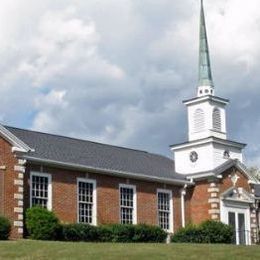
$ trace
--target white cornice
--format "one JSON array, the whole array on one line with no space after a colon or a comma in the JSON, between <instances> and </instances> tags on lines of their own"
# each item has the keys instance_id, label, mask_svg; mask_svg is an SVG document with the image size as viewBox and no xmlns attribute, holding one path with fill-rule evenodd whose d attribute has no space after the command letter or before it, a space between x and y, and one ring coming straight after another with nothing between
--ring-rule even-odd
<instances>
[{"instance_id":1,"label":"white cornice","mask_svg":"<svg viewBox=\"0 0 260 260\"><path fill-rule=\"evenodd\" d=\"M171 150L176 151L176 150L180 150L185 148L194 147L205 144L210 143L214 143L226 145L237 148L242 149L246 146L246 144L230 141L231 140L222 139L211 136L211 137L206 138L193 141L180 144L178 144L170 146Z\"/></svg>"},{"instance_id":2,"label":"white cornice","mask_svg":"<svg viewBox=\"0 0 260 260\"><path fill-rule=\"evenodd\" d=\"M229 101L228 99L221 98L216 96L208 95L207 96L203 96L194 98L188 100L184 100L183 103L188 106L193 104L200 103L206 101L212 101L218 103L222 103L220 104L226 105L230 102Z\"/></svg>"}]
</instances>

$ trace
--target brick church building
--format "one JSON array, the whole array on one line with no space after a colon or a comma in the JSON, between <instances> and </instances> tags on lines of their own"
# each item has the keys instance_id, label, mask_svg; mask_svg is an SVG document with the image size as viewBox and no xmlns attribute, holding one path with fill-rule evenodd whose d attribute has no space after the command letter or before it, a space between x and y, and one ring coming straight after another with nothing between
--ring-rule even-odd
<instances>
[{"instance_id":1,"label":"brick church building","mask_svg":"<svg viewBox=\"0 0 260 260\"><path fill-rule=\"evenodd\" d=\"M78 222L94 225L109 223L117 223L128 224L145 223L153 225L158 225L170 233L174 232L188 223L199 223L210 218L233 226L236 233L236 244L251 244L256 241L259 228L259 215L260 185L258 181L247 169L243 163L243 156L242 151L246 144L227 139L225 106L229 103L227 99L216 96L212 79L203 5L201 9L200 35L199 80L196 97L185 101L188 114L188 142L170 146L174 159L147 152L44 133L0 125L0 214L10 218L12 225L11 239L23 238L25 225L24 214L27 208L37 205L44 207L55 212L61 222L69 223Z\"/></svg>"}]
</instances>

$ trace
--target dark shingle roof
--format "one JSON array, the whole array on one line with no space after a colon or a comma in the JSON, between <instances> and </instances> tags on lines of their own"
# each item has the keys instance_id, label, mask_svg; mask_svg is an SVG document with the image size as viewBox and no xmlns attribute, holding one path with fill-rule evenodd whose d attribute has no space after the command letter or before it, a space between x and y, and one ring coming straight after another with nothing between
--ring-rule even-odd
<instances>
[{"instance_id":1,"label":"dark shingle roof","mask_svg":"<svg viewBox=\"0 0 260 260\"><path fill-rule=\"evenodd\" d=\"M114 171L119 171L143 175L151 177L185 180L184 176L175 173L174 168L174 161L166 157L160 155L149 153L144 151L136 150L120 147L99 143L67 137L21 129L7 126L4 127L33 149L36 150L27 154L31 157L46 160L56 161L64 163L80 165L88 167Z\"/></svg>"},{"instance_id":2,"label":"dark shingle roof","mask_svg":"<svg viewBox=\"0 0 260 260\"><path fill-rule=\"evenodd\" d=\"M254 187L255 191L255 197L260 198L260 184L256 184Z\"/></svg>"}]
</instances>

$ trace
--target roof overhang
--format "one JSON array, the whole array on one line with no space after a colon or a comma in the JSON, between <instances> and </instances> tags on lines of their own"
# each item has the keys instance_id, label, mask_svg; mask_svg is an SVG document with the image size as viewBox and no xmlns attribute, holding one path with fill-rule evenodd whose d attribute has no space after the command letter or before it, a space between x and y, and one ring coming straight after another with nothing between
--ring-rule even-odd
<instances>
[{"instance_id":1,"label":"roof overhang","mask_svg":"<svg viewBox=\"0 0 260 260\"><path fill-rule=\"evenodd\" d=\"M156 182L166 184L172 184L180 186L187 185L191 185L195 184L193 183L189 180L183 180L175 178L163 178L152 176L148 176L143 174L127 172L123 171L113 170L94 167L84 165L69 163L52 160L33 157L25 155L24 155L20 157L32 163L38 163L42 165L45 165L54 167L58 167L66 169L82 171L93 172L107 175L120 177L137 179L142 180L153 182Z\"/></svg>"},{"instance_id":2,"label":"roof overhang","mask_svg":"<svg viewBox=\"0 0 260 260\"><path fill-rule=\"evenodd\" d=\"M201 173L198 173L186 176L188 177L186 178L192 181L195 180L201 180L203 179L212 177L217 178L217 176L212 172L205 172Z\"/></svg>"},{"instance_id":3,"label":"roof overhang","mask_svg":"<svg viewBox=\"0 0 260 260\"><path fill-rule=\"evenodd\" d=\"M243 149L246 145L246 144L233 141L219 138L212 136L205 138L188 142L172 145L170 147L172 151L180 150L184 148L199 146L203 144L210 143L217 144L228 145L228 146L240 149Z\"/></svg>"},{"instance_id":4,"label":"roof overhang","mask_svg":"<svg viewBox=\"0 0 260 260\"><path fill-rule=\"evenodd\" d=\"M236 168L243 174L248 178L248 183L251 184L259 184L259 181L248 171L246 166L237 159L231 159L229 160L217 167L211 171L197 173L188 175L187 178L188 179L192 181L195 180L199 180L212 177L213 178L220 178L224 177L222 175L224 172L232 167L234 167Z\"/></svg>"},{"instance_id":5,"label":"roof overhang","mask_svg":"<svg viewBox=\"0 0 260 260\"><path fill-rule=\"evenodd\" d=\"M191 105L198 103L200 103L206 101L210 101L224 105L226 105L230 102L228 101L230 100L222 98L217 96L207 95L205 96L203 96L190 99L186 100L183 101L184 104L188 106Z\"/></svg>"},{"instance_id":6,"label":"roof overhang","mask_svg":"<svg viewBox=\"0 0 260 260\"><path fill-rule=\"evenodd\" d=\"M30 151L34 151L35 150L31 148L21 140L14 135L2 125L0 123L0 135L13 146L12 149L13 152L19 152L26 153Z\"/></svg>"}]
</instances>

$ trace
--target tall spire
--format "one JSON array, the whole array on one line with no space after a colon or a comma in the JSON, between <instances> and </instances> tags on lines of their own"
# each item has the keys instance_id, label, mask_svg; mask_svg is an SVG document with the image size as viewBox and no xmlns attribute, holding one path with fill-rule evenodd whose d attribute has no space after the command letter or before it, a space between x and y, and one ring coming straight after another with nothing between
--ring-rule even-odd
<instances>
[{"instance_id":1,"label":"tall spire","mask_svg":"<svg viewBox=\"0 0 260 260\"><path fill-rule=\"evenodd\" d=\"M214 93L214 86L212 78L209 50L208 44L206 27L204 9L203 4L203 0L201 0L200 22L200 33L199 54L199 73L198 92L198 96L211 95L215 94Z\"/></svg>"}]
</instances>

